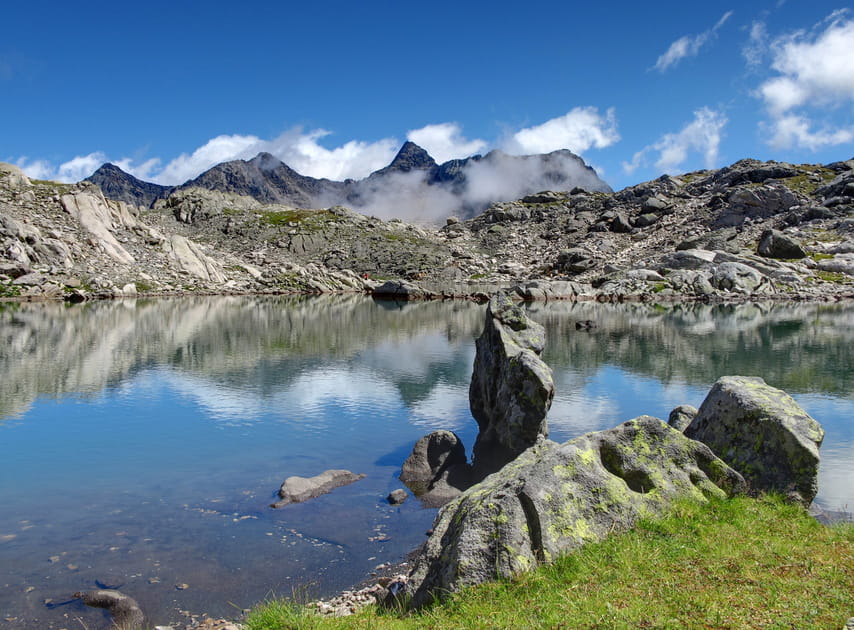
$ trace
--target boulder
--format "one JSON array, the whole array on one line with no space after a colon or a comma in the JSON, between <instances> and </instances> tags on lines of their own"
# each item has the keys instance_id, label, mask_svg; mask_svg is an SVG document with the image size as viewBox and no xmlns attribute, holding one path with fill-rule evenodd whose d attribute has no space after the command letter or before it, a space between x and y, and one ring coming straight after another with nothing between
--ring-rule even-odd
<instances>
[{"instance_id":1,"label":"boulder","mask_svg":"<svg viewBox=\"0 0 854 630\"><path fill-rule=\"evenodd\" d=\"M409 495L405 490L398 488L389 493L386 499L389 504L393 505L397 505L403 503L407 499Z\"/></svg>"},{"instance_id":2,"label":"boulder","mask_svg":"<svg viewBox=\"0 0 854 630\"><path fill-rule=\"evenodd\" d=\"M757 249L758 254L769 258L780 259L802 259L807 255L800 243L780 231L770 229L764 231L761 236Z\"/></svg>"},{"instance_id":3,"label":"boulder","mask_svg":"<svg viewBox=\"0 0 854 630\"><path fill-rule=\"evenodd\" d=\"M412 606L417 607L464 587L500 578L510 578L580 546L631 527L639 517L662 514L675 498L688 497L702 501L711 496L723 497L742 490L745 481L701 443L689 439L657 418L641 416L610 430L587 434L560 445L544 438L507 465L444 507L434 522L433 531L415 561L406 588Z\"/></svg>"},{"instance_id":4,"label":"boulder","mask_svg":"<svg viewBox=\"0 0 854 630\"><path fill-rule=\"evenodd\" d=\"M476 477L480 478L498 469L535 443L539 437L548 435L547 414L554 395L554 386L551 369L540 358L545 343L544 328L527 317L523 309L514 303L506 293L498 292L490 300L486 310L484 330L476 342L476 353L469 395L471 412L478 424L479 432L473 451L473 462Z\"/></svg>"},{"instance_id":5,"label":"boulder","mask_svg":"<svg viewBox=\"0 0 854 630\"><path fill-rule=\"evenodd\" d=\"M467 464L465 448L455 433L444 430L440 430L431 433L419 439L416 443L411 454L403 464L400 478L417 496L430 490L431 486L445 475L452 467Z\"/></svg>"},{"instance_id":6,"label":"boulder","mask_svg":"<svg viewBox=\"0 0 854 630\"><path fill-rule=\"evenodd\" d=\"M400 280L390 280L372 289L372 295L378 298L404 300L431 298L435 296L432 293L411 282Z\"/></svg>"},{"instance_id":7,"label":"boulder","mask_svg":"<svg viewBox=\"0 0 854 630\"><path fill-rule=\"evenodd\" d=\"M793 500L806 505L811 503L816 494L820 446L825 435L821 425L811 417L786 393L770 386L759 377L725 376L716 382L702 404L696 416L684 432L686 436L705 443L722 459L744 476L753 492L774 491L785 493Z\"/></svg>"},{"instance_id":8,"label":"boulder","mask_svg":"<svg viewBox=\"0 0 854 630\"><path fill-rule=\"evenodd\" d=\"M768 292L772 289L771 282L755 269L742 263L734 262L724 262L716 267L712 275L711 284L716 288L722 291L744 294L748 294Z\"/></svg>"},{"instance_id":9,"label":"boulder","mask_svg":"<svg viewBox=\"0 0 854 630\"><path fill-rule=\"evenodd\" d=\"M32 186L31 182L24 172L17 166L11 164L0 162L0 180L4 180L4 183L11 188L26 188Z\"/></svg>"},{"instance_id":10,"label":"boulder","mask_svg":"<svg viewBox=\"0 0 854 630\"><path fill-rule=\"evenodd\" d=\"M85 592L76 592L73 597L82 600L85 605L108 610L112 615L112 626L118 630L141 630L145 617L136 600L116 590L110 589L102 589Z\"/></svg>"},{"instance_id":11,"label":"boulder","mask_svg":"<svg viewBox=\"0 0 854 630\"><path fill-rule=\"evenodd\" d=\"M690 405L680 405L672 410L669 415L668 421L668 425L679 431L684 431L698 413L698 409Z\"/></svg>"},{"instance_id":12,"label":"boulder","mask_svg":"<svg viewBox=\"0 0 854 630\"><path fill-rule=\"evenodd\" d=\"M328 470L316 476L308 478L293 476L286 479L282 484L278 493L281 500L272 504L272 508L280 508L291 503L303 502L329 492L336 488L353 483L365 477L365 474L355 474L346 470Z\"/></svg>"}]
</instances>

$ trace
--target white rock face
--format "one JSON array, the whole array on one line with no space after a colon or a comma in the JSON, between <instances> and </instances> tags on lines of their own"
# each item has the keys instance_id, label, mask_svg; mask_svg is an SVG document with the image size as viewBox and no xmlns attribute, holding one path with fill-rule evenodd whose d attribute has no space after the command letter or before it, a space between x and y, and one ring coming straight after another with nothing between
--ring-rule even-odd
<instances>
[{"instance_id":1,"label":"white rock face","mask_svg":"<svg viewBox=\"0 0 854 630\"><path fill-rule=\"evenodd\" d=\"M181 235L173 235L163 245L164 251L177 262L180 268L191 275L207 281L220 282L225 282L227 279L218 263L204 253L199 245Z\"/></svg>"},{"instance_id":2,"label":"white rock face","mask_svg":"<svg viewBox=\"0 0 854 630\"><path fill-rule=\"evenodd\" d=\"M129 227L134 227L137 222L127 209L126 204L114 202L108 203L100 192L83 191L64 195L60 198L63 208L90 234L111 258L120 263L129 265L135 262L133 256L125 250L112 233L115 223Z\"/></svg>"}]
</instances>

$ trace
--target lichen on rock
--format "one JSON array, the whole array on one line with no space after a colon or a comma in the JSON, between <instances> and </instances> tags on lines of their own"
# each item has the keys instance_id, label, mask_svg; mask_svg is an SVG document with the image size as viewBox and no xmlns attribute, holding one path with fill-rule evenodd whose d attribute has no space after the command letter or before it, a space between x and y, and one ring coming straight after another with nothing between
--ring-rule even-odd
<instances>
[{"instance_id":1,"label":"lichen on rock","mask_svg":"<svg viewBox=\"0 0 854 630\"><path fill-rule=\"evenodd\" d=\"M688 497L702 501L711 496L724 497L744 490L744 479L713 454L707 446L689 439L657 418L641 416L610 430L590 433L560 445L542 438L535 445L440 510L430 536L415 563L406 590L415 608L463 587L494 579L511 577L583 545L632 526L639 517L662 514L675 498Z\"/></svg>"}]
</instances>

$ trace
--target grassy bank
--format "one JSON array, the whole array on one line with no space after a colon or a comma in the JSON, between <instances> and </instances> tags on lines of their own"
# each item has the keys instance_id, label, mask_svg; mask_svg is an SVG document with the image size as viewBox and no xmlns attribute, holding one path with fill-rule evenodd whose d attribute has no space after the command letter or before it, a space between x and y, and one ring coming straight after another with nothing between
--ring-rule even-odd
<instances>
[{"instance_id":1,"label":"grassy bank","mask_svg":"<svg viewBox=\"0 0 854 630\"><path fill-rule=\"evenodd\" d=\"M442 604L408 615L377 611L372 607L353 617L338 619L319 618L284 600L272 601L255 609L246 621L249 630L352 628L403 629L502 628L841 628L854 613L854 524L824 527L799 508L772 497L756 500L741 498L702 505L682 503L665 519L641 522L635 530L589 546L549 566L513 580L484 585L462 592Z\"/></svg>"}]
</instances>

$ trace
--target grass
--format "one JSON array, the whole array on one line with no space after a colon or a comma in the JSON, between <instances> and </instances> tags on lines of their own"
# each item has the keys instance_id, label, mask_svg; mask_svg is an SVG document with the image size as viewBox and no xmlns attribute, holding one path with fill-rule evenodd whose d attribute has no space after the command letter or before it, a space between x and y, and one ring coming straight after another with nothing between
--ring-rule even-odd
<instances>
[{"instance_id":1,"label":"grass","mask_svg":"<svg viewBox=\"0 0 854 630\"><path fill-rule=\"evenodd\" d=\"M854 279L847 275L839 272L816 270L814 273L816 277L827 283L839 284L843 285L854 284Z\"/></svg>"},{"instance_id":2,"label":"grass","mask_svg":"<svg viewBox=\"0 0 854 630\"><path fill-rule=\"evenodd\" d=\"M11 283L0 283L0 298L8 298L19 297L21 293L21 289L19 285L15 285Z\"/></svg>"},{"instance_id":3,"label":"grass","mask_svg":"<svg viewBox=\"0 0 854 630\"><path fill-rule=\"evenodd\" d=\"M784 183L791 189L806 195L812 195L817 188L829 182L836 176L835 172L822 166L802 165L801 168L807 171L791 177L780 180ZM815 175L820 176L816 182Z\"/></svg>"},{"instance_id":4,"label":"grass","mask_svg":"<svg viewBox=\"0 0 854 630\"><path fill-rule=\"evenodd\" d=\"M486 584L461 592L444 602L413 613L384 612L371 607L352 617L335 619L312 616L300 605L281 600L273 600L254 609L245 621L248 630L285 630L356 628L386 629L591 628L841 628L854 613L854 524L824 527L800 508L773 497L713 501L708 504L678 503L667 518L640 522L634 530L585 547L551 565L507 581Z\"/></svg>"},{"instance_id":5,"label":"grass","mask_svg":"<svg viewBox=\"0 0 854 630\"><path fill-rule=\"evenodd\" d=\"M260 220L262 224L270 226L284 226L292 223L304 227L319 228L330 221L335 220L335 215L325 210L307 210L295 209L293 210L269 211L260 213Z\"/></svg>"}]
</instances>

